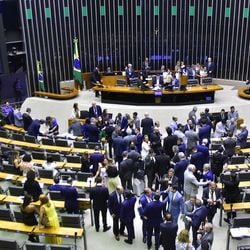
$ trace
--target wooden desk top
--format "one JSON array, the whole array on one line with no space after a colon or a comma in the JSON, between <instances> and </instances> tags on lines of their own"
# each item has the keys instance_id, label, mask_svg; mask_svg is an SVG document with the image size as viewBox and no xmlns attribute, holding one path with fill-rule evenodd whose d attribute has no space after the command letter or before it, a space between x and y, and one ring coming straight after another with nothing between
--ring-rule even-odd
<instances>
[{"instance_id":1,"label":"wooden desk top","mask_svg":"<svg viewBox=\"0 0 250 250\"><path fill-rule=\"evenodd\" d=\"M77 228L61 227L53 227L39 228L39 226L35 226L35 228L33 231L33 233L41 235L41 234L46 235L51 235L67 237L75 237L75 233L77 233L77 237L82 237L84 232L85 231L81 228Z\"/></svg>"},{"instance_id":2,"label":"wooden desk top","mask_svg":"<svg viewBox=\"0 0 250 250\"><path fill-rule=\"evenodd\" d=\"M75 163L65 162L64 168L69 168L80 169L81 167L81 163Z\"/></svg>"},{"instance_id":3,"label":"wooden desk top","mask_svg":"<svg viewBox=\"0 0 250 250\"><path fill-rule=\"evenodd\" d=\"M10 174L8 173L0 172L0 179L8 180L15 181L21 176L18 175Z\"/></svg>"},{"instance_id":4,"label":"wooden desk top","mask_svg":"<svg viewBox=\"0 0 250 250\"><path fill-rule=\"evenodd\" d=\"M25 233L31 233L33 231L34 227L35 226L28 226L22 223L9 221L0 220L0 229L5 230L20 232Z\"/></svg>"},{"instance_id":5,"label":"wooden desk top","mask_svg":"<svg viewBox=\"0 0 250 250\"><path fill-rule=\"evenodd\" d=\"M243 148L245 149L240 149L240 150L243 154L247 154L250 153L250 148Z\"/></svg>"},{"instance_id":6,"label":"wooden desk top","mask_svg":"<svg viewBox=\"0 0 250 250\"><path fill-rule=\"evenodd\" d=\"M6 195L0 194L0 202L3 201L6 197Z\"/></svg>"},{"instance_id":7,"label":"wooden desk top","mask_svg":"<svg viewBox=\"0 0 250 250\"><path fill-rule=\"evenodd\" d=\"M235 170L239 169L240 170L249 169L250 168L250 164L235 164L233 165L227 165L227 168L225 169L231 170Z\"/></svg>"},{"instance_id":8,"label":"wooden desk top","mask_svg":"<svg viewBox=\"0 0 250 250\"><path fill-rule=\"evenodd\" d=\"M233 203L233 205L232 209L237 210L241 210L250 209L250 202L243 202L239 203ZM223 204L223 209L226 211L230 211L231 209L231 204Z\"/></svg>"},{"instance_id":9,"label":"wooden desk top","mask_svg":"<svg viewBox=\"0 0 250 250\"><path fill-rule=\"evenodd\" d=\"M141 89L135 87L119 86L107 86L99 87L97 86L92 89L103 92L115 92L127 94L131 93L132 94L147 94L151 95L154 94L154 90L152 89L142 91ZM219 90L223 90L223 87L220 86L216 84L211 84L213 85L201 86L195 86L188 88L184 91L185 90L177 90L171 91L167 90L163 90L163 94L170 94L170 95L195 93L212 92Z\"/></svg>"},{"instance_id":10,"label":"wooden desk top","mask_svg":"<svg viewBox=\"0 0 250 250\"><path fill-rule=\"evenodd\" d=\"M250 181L242 181L239 183L239 187L242 188L246 187L250 187ZM222 187L222 183L217 183L217 186L220 190Z\"/></svg>"},{"instance_id":11,"label":"wooden desk top","mask_svg":"<svg viewBox=\"0 0 250 250\"><path fill-rule=\"evenodd\" d=\"M12 139L1 137L0 138L0 142L6 144L10 144L11 140Z\"/></svg>"},{"instance_id":12,"label":"wooden desk top","mask_svg":"<svg viewBox=\"0 0 250 250\"><path fill-rule=\"evenodd\" d=\"M47 161L45 160L33 159L32 162L38 165L42 165ZM55 164L56 162L56 168L63 168L65 164L65 162L57 162L56 160Z\"/></svg>"},{"instance_id":13,"label":"wooden desk top","mask_svg":"<svg viewBox=\"0 0 250 250\"><path fill-rule=\"evenodd\" d=\"M69 153L71 153L72 149L71 147L64 147L58 146L46 145L42 145L41 143L40 148L40 149L52 151L59 151Z\"/></svg>"},{"instance_id":14,"label":"wooden desk top","mask_svg":"<svg viewBox=\"0 0 250 250\"><path fill-rule=\"evenodd\" d=\"M23 129L23 128L12 125L7 124L3 126L4 129L13 131L23 133L27 132Z\"/></svg>"},{"instance_id":15,"label":"wooden desk top","mask_svg":"<svg viewBox=\"0 0 250 250\"><path fill-rule=\"evenodd\" d=\"M9 144L18 146L31 148L35 149L39 149L41 145L36 143L32 143L21 141L15 140L11 140L11 142L9 142Z\"/></svg>"}]
</instances>

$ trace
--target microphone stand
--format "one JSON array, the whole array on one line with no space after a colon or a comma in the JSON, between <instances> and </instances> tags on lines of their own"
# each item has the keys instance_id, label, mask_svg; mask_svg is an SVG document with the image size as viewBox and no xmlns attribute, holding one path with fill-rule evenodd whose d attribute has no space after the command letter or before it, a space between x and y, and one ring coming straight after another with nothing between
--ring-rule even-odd
<instances>
[{"instance_id":1,"label":"microphone stand","mask_svg":"<svg viewBox=\"0 0 250 250\"><path fill-rule=\"evenodd\" d=\"M74 237L75 250L77 250L77 232L75 232ZM85 233L85 232L84 231L84 233Z\"/></svg>"},{"instance_id":2,"label":"microphone stand","mask_svg":"<svg viewBox=\"0 0 250 250\"><path fill-rule=\"evenodd\" d=\"M230 213L228 226L227 235L227 239L226 250L227 250L231 249L229 248L230 242L230 231L232 224L232 219L233 221L232 215L233 207L233 203L231 203L230 206Z\"/></svg>"}]
</instances>

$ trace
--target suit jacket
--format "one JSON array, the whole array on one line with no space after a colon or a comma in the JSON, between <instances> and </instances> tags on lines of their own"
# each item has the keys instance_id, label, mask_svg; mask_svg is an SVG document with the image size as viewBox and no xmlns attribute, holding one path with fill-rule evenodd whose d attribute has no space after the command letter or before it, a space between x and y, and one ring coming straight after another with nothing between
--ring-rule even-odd
<instances>
[{"instance_id":1,"label":"suit jacket","mask_svg":"<svg viewBox=\"0 0 250 250\"><path fill-rule=\"evenodd\" d=\"M170 157L164 153L165 154L156 155L155 159L156 161L156 171L160 177L161 177L166 174L167 174L167 172L170 167Z\"/></svg>"},{"instance_id":2,"label":"suit jacket","mask_svg":"<svg viewBox=\"0 0 250 250\"><path fill-rule=\"evenodd\" d=\"M173 216L179 216L180 213L184 214L184 200L181 194L177 191L176 190L175 196L174 193L173 192L169 192L168 197L168 210L172 215ZM174 196L174 200L173 198L173 194Z\"/></svg>"},{"instance_id":3,"label":"suit jacket","mask_svg":"<svg viewBox=\"0 0 250 250\"><path fill-rule=\"evenodd\" d=\"M223 145L228 156L231 157L235 154L236 140L232 138L228 137L227 139L223 141Z\"/></svg>"},{"instance_id":4,"label":"suit jacket","mask_svg":"<svg viewBox=\"0 0 250 250\"><path fill-rule=\"evenodd\" d=\"M109 193L107 188L101 185L97 185L91 189L90 192L90 199L93 200L93 209L98 209L102 210L107 209L107 202L109 198Z\"/></svg>"},{"instance_id":5,"label":"suit jacket","mask_svg":"<svg viewBox=\"0 0 250 250\"><path fill-rule=\"evenodd\" d=\"M85 132L88 137L88 140L91 142L98 142L99 140L99 135L100 131L98 127L96 125L92 124L87 124L85 127Z\"/></svg>"},{"instance_id":6,"label":"suit jacket","mask_svg":"<svg viewBox=\"0 0 250 250\"><path fill-rule=\"evenodd\" d=\"M164 138L163 147L167 155L171 156L170 157L171 159L174 155L174 154L172 149L173 145L177 145L177 141L178 137L177 135L169 135L171 136L166 136L168 137Z\"/></svg>"},{"instance_id":7,"label":"suit jacket","mask_svg":"<svg viewBox=\"0 0 250 250\"><path fill-rule=\"evenodd\" d=\"M38 135L41 135L40 130L40 122L37 118L35 121L34 119L28 128L28 135L35 136L37 138Z\"/></svg>"},{"instance_id":8,"label":"suit jacket","mask_svg":"<svg viewBox=\"0 0 250 250\"><path fill-rule=\"evenodd\" d=\"M148 224L152 226L159 226L163 221L162 214L164 209L165 203L164 203L160 201L155 201L155 200L147 204L143 212L143 216L146 216L147 218Z\"/></svg>"},{"instance_id":9,"label":"suit jacket","mask_svg":"<svg viewBox=\"0 0 250 250\"><path fill-rule=\"evenodd\" d=\"M203 157L203 160L202 164L204 165L205 163L209 163L209 159L210 155L209 152L209 148L207 146L203 145L197 145L197 151L202 153Z\"/></svg>"},{"instance_id":10,"label":"suit jacket","mask_svg":"<svg viewBox=\"0 0 250 250\"><path fill-rule=\"evenodd\" d=\"M192 196L196 196L198 192L199 184L198 180L196 178L192 172L187 169L184 173L184 192Z\"/></svg>"},{"instance_id":11,"label":"suit jacket","mask_svg":"<svg viewBox=\"0 0 250 250\"><path fill-rule=\"evenodd\" d=\"M165 222L160 224L160 233L161 231L160 240L161 244L165 250L165 248L167 249L171 247L171 249L174 249L175 245L176 238L178 229L178 225L176 223L172 222Z\"/></svg>"},{"instance_id":12,"label":"suit jacket","mask_svg":"<svg viewBox=\"0 0 250 250\"><path fill-rule=\"evenodd\" d=\"M118 196L116 191L115 191L111 193L109 197L108 204L109 211L111 215L114 214L119 217L120 217L121 205L118 200ZM122 195L122 199L124 200L123 193Z\"/></svg>"},{"instance_id":13,"label":"suit jacket","mask_svg":"<svg viewBox=\"0 0 250 250\"><path fill-rule=\"evenodd\" d=\"M204 159L203 153L197 151L197 152L192 153L190 160L190 164L194 164L196 167L196 169L201 171L201 173L203 169Z\"/></svg>"},{"instance_id":14,"label":"suit jacket","mask_svg":"<svg viewBox=\"0 0 250 250\"><path fill-rule=\"evenodd\" d=\"M244 129L236 136L237 140L236 142L238 146L242 147L240 148L245 148L246 146L247 139L248 135L248 130L246 129Z\"/></svg>"},{"instance_id":15,"label":"suit jacket","mask_svg":"<svg viewBox=\"0 0 250 250\"><path fill-rule=\"evenodd\" d=\"M198 248L198 250L211 250L212 248L213 239L214 235L213 237L213 232L208 232L210 233L203 233L202 237L201 238L199 244L201 245Z\"/></svg>"},{"instance_id":16,"label":"suit jacket","mask_svg":"<svg viewBox=\"0 0 250 250\"><path fill-rule=\"evenodd\" d=\"M196 209L191 216L192 219L191 224L192 226L197 228L200 227L201 224L204 220L205 222L205 219L207 215L207 209L203 204L201 207L197 208Z\"/></svg>"},{"instance_id":17,"label":"suit jacket","mask_svg":"<svg viewBox=\"0 0 250 250\"><path fill-rule=\"evenodd\" d=\"M199 142L199 138L198 134L195 131L191 130L185 132L185 136L187 137L187 149L192 149L195 145L196 147L198 140Z\"/></svg>"},{"instance_id":18,"label":"suit jacket","mask_svg":"<svg viewBox=\"0 0 250 250\"><path fill-rule=\"evenodd\" d=\"M145 134L150 135L152 131L154 125L153 123L153 119L148 117L147 117L141 120L141 126L143 130L142 129L142 134L145 135Z\"/></svg>"},{"instance_id":19,"label":"suit jacket","mask_svg":"<svg viewBox=\"0 0 250 250\"><path fill-rule=\"evenodd\" d=\"M184 223L187 224L189 223L189 219L188 221L187 217L191 217L193 212L194 212L195 208L195 205L190 202L190 200L187 200L184 204L184 215L185 213Z\"/></svg>"},{"instance_id":20,"label":"suit jacket","mask_svg":"<svg viewBox=\"0 0 250 250\"><path fill-rule=\"evenodd\" d=\"M93 117L98 118L100 116L102 116L102 109L100 105L96 105L95 110L93 106L92 105L89 109L89 118Z\"/></svg>"},{"instance_id":21,"label":"suit jacket","mask_svg":"<svg viewBox=\"0 0 250 250\"><path fill-rule=\"evenodd\" d=\"M26 130L27 132L28 128L32 122L33 121L31 117L28 113L23 113L22 118L23 116L23 124L24 130Z\"/></svg>"},{"instance_id":22,"label":"suit jacket","mask_svg":"<svg viewBox=\"0 0 250 250\"><path fill-rule=\"evenodd\" d=\"M102 162L104 158L104 155L99 152L95 152L91 154L90 155L90 165L93 165L93 169L92 167L91 171L93 174L94 175L95 175L98 169L98 164Z\"/></svg>"},{"instance_id":23,"label":"suit jacket","mask_svg":"<svg viewBox=\"0 0 250 250\"><path fill-rule=\"evenodd\" d=\"M68 209L77 209L78 207L78 203L77 199L78 197L78 193L75 187L71 186L68 186L63 189L62 194L64 196L65 200L65 208Z\"/></svg>"},{"instance_id":24,"label":"suit jacket","mask_svg":"<svg viewBox=\"0 0 250 250\"><path fill-rule=\"evenodd\" d=\"M182 160L176 163L176 164L174 168L175 174L178 178L180 181L184 181L184 173L189 163L190 162L186 159L185 159L183 160Z\"/></svg>"},{"instance_id":25,"label":"suit jacket","mask_svg":"<svg viewBox=\"0 0 250 250\"><path fill-rule=\"evenodd\" d=\"M126 145L127 146L125 141L124 141L123 137L119 136L114 138L113 139L113 144L114 154L116 157L121 156L122 156L123 151L127 150L126 149Z\"/></svg>"},{"instance_id":26,"label":"suit jacket","mask_svg":"<svg viewBox=\"0 0 250 250\"><path fill-rule=\"evenodd\" d=\"M203 203L206 207L212 207L219 208L220 204L220 199L222 198L220 190L217 188L215 188L214 192L216 199L214 202L216 202L216 204L209 204L208 201L209 197L209 193L211 193L211 189L208 187L204 189L203 188L203 193L202 197Z\"/></svg>"},{"instance_id":27,"label":"suit jacket","mask_svg":"<svg viewBox=\"0 0 250 250\"><path fill-rule=\"evenodd\" d=\"M119 174L120 174L120 178L122 178L126 180L128 180L132 178L133 170L133 163L132 159L123 159L125 160L121 161L120 165L120 169Z\"/></svg>"},{"instance_id":28,"label":"suit jacket","mask_svg":"<svg viewBox=\"0 0 250 250\"><path fill-rule=\"evenodd\" d=\"M95 68L92 73L91 76L91 80L93 83L97 83L96 82L101 80L101 75L100 77L99 69Z\"/></svg>"},{"instance_id":29,"label":"suit jacket","mask_svg":"<svg viewBox=\"0 0 250 250\"><path fill-rule=\"evenodd\" d=\"M124 200L121 205L120 217L122 222L125 224L132 222L135 217L135 213L134 208L136 201L136 197L133 196L133 197Z\"/></svg>"}]
</instances>

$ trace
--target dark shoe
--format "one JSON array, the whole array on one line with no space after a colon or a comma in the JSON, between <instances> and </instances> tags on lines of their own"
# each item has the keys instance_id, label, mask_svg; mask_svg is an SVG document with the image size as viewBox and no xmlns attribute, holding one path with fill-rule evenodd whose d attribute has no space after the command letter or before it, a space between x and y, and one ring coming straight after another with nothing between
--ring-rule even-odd
<instances>
[{"instance_id":1,"label":"dark shoe","mask_svg":"<svg viewBox=\"0 0 250 250\"><path fill-rule=\"evenodd\" d=\"M96 228L96 232L99 232L99 228Z\"/></svg>"},{"instance_id":2,"label":"dark shoe","mask_svg":"<svg viewBox=\"0 0 250 250\"><path fill-rule=\"evenodd\" d=\"M229 224L230 223L229 220L230 219L224 218L224 221Z\"/></svg>"},{"instance_id":3,"label":"dark shoe","mask_svg":"<svg viewBox=\"0 0 250 250\"><path fill-rule=\"evenodd\" d=\"M147 245L147 249L151 249L151 246L153 245Z\"/></svg>"},{"instance_id":4,"label":"dark shoe","mask_svg":"<svg viewBox=\"0 0 250 250\"><path fill-rule=\"evenodd\" d=\"M111 226L106 226L103 230L103 232L105 232L111 229Z\"/></svg>"},{"instance_id":5,"label":"dark shoe","mask_svg":"<svg viewBox=\"0 0 250 250\"><path fill-rule=\"evenodd\" d=\"M125 239L124 242L128 244L132 245L132 241L130 241L127 239Z\"/></svg>"},{"instance_id":6,"label":"dark shoe","mask_svg":"<svg viewBox=\"0 0 250 250\"><path fill-rule=\"evenodd\" d=\"M120 237L119 236L115 236L115 239L118 241L120 241Z\"/></svg>"},{"instance_id":7,"label":"dark shoe","mask_svg":"<svg viewBox=\"0 0 250 250\"><path fill-rule=\"evenodd\" d=\"M143 241L142 239L143 243L146 243L146 237L143 237Z\"/></svg>"}]
</instances>

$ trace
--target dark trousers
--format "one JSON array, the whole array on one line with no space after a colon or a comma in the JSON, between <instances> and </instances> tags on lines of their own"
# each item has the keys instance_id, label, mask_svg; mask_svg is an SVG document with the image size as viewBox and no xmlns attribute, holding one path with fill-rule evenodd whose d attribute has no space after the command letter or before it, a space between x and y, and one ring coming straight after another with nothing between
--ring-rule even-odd
<instances>
[{"instance_id":1,"label":"dark trousers","mask_svg":"<svg viewBox=\"0 0 250 250\"><path fill-rule=\"evenodd\" d=\"M163 249L166 250L176 250L175 242L172 244L168 244L167 246L163 246Z\"/></svg>"},{"instance_id":2,"label":"dark trousers","mask_svg":"<svg viewBox=\"0 0 250 250\"><path fill-rule=\"evenodd\" d=\"M199 226L192 226L193 241L192 245L196 248L198 247L197 238L197 231L199 230Z\"/></svg>"},{"instance_id":3,"label":"dark trousers","mask_svg":"<svg viewBox=\"0 0 250 250\"><path fill-rule=\"evenodd\" d=\"M129 190L133 190L132 183L132 179L131 178L128 180L127 180L123 178L121 178L121 182L124 189L124 190L129 189Z\"/></svg>"},{"instance_id":4,"label":"dark trousers","mask_svg":"<svg viewBox=\"0 0 250 250\"><path fill-rule=\"evenodd\" d=\"M142 219L142 226L143 238L146 239L147 237L147 233L148 221L144 219Z\"/></svg>"},{"instance_id":5,"label":"dark trousers","mask_svg":"<svg viewBox=\"0 0 250 250\"><path fill-rule=\"evenodd\" d=\"M147 246L150 247L152 246L152 235L154 230L155 238L155 249L158 249L159 248L160 238L160 225L155 225L153 226L148 223L147 238Z\"/></svg>"},{"instance_id":6,"label":"dark trousers","mask_svg":"<svg viewBox=\"0 0 250 250\"><path fill-rule=\"evenodd\" d=\"M113 232L115 236L119 236L119 234L124 234L125 227L124 223L120 221L120 218L116 215L113 219Z\"/></svg>"},{"instance_id":7,"label":"dark trousers","mask_svg":"<svg viewBox=\"0 0 250 250\"><path fill-rule=\"evenodd\" d=\"M99 222L99 214L101 211L102 216L103 228L105 229L107 226L107 215L106 217L107 212L107 208L103 209L93 209L94 213L94 217L96 230L99 230L100 225Z\"/></svg>"},{"instance_id":8,"label":"dark trousers","mask_svg":"<svg viewBox=\"0 0 250 250\"><path fill-rule=\"evenodd\" d=\"M126 228L127 228L128 236L128 241L132 243L133 239L135 238L134 227L133 221L130 222L125 224Z\"/></svg>"},{"instance_id":9,"label":"dark trousers","mask_svg":"<svg viewBox=\"0 0 250 250\"><path fill-rule=\"evenodd\" d=\"M151 188L152 188L153 183L154 179L154 174L147 174L148 182L148 187Z\"/></svg>"},{"instance_id":10,"label":"dark trousers","mask_svg":"<svg viewBox=\"0 0 250 250\"><path fill-rule=\"evenodd\" d=\"M207 208L208 214L207 215L207 219L209 223L213 223L212 222L217 210L217 208L212 206L213 207L209 207Z\"/></svg>"}]
</instances>

